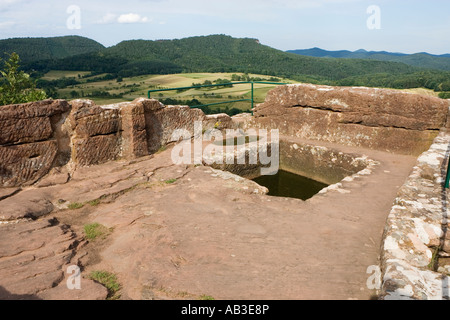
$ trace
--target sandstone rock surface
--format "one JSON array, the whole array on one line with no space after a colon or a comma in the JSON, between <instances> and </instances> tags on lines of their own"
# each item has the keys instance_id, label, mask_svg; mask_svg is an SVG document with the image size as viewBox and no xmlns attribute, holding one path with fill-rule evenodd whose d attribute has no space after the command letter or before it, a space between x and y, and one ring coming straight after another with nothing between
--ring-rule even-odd
<instances>
[{"instance_id":1,"label":"sandstone rock surface","mask_svg":"<svg viewBox=\"0 0 450 320\"><path fill-rule=\"evenodd\" d=\"M75 293L68 290L64 281L67 266L69 266L77 245L77 237L68 226L62 225L55 219L45 219L37 222L27 222L0 226L0 300L8 299L19 300L36 300L43 299L54 300L79 295L96 299L105 299L107 294L105 289L99 285L87 279L85 289ZM61 296L61 289L53 289L60 284L66 287Z\"/></svg>"},{"instance_id":2,"label":"sandstone rock surface","mask_svg":"<svg viewBox=\"0 0 450 320\"><path fill-rule=\"evenodd\" d=\"M334 87L303 84L280 86L269 93L264 103L257 106L255 112L256 123L266 127L279 128L283 133L303 138L333 142L349 145L373 148L393 152L418 155L428 149L441 128L446 126L449 107L448 101L437 98L401 92L396 90L364 88Z\"/></svg>"},{"instance_id":3,"label":"sandstone rock surface","mask_svg":"<svg viewBox=\"0 0 450 320\"><path fill-rule=\"evenodd\" d=\"M120 160L90 167L77 167L68 181L48 178L51 182L38 188L8 189L0 203L1 209L12 203L19 207L27 197L46 199L53 205L52 213L35 218L39 221L0 225L0 232L7 239L15 239L15 245L5 248L4 270L17 270L5 263L16 253L25 249L18 257L26 254L41 258L41 250L63 253L52 260L45 261L45 279L24 290L22 273L12 275L0 285L14 298L69 299L94 299L106 297L105 291L85 283L91 271L107 271L117 276L122 299L198 299L203 295L210 295L217 299L320 299L351 298L368 299L374 293L365 287L367 266L377 263L382 230L398 186L403 182L415 160L411 157L373 153L368 155L382 162L369 174L354 176L306 202L295 199L269 197L265 195L266 189L240 177L203 166L171 164L171 148L165 151L135 160ZM66 264L82 266L82 287L90 292L68 291L66 285ZM84 246L83 227L96 222L110 231L103 240L93 240ZM338 145L328 148L347 154L354 154L356 150L344 150ZM23 270L25 279L34 267L31 261ZM78 209L69 209L68 204L79 203ZM59 223L46 223L51 217L55 217ZM302 146L301 141L292 141L288 144ZM393 171L394 175L386 175L385 170ZM56 171L56 177L65 173Z\"/></svg>"},{"instance_id":4,"label":"sandstone rock surface","mask_svg":"<svg viewBox=\"0 0 450 320\"><path fill-rule=\"evenodd\" d=\"M70 107L66 101L62 100L43 100L45 101L34 102L26 104L0 106L0 145L13 145L36 142L47 140L52 136L54 130L52 126L55 117L69 111Z\"/></svg>"},{"instance_id":5,"label":"sandstone rock surface","mask_svg":"<svg viewBox=\"0 0 450 320\"><path fill-rule=\"evenodd\" d=\"M404 95L386 90L298 85L277 88L256 111L256 119L242 117L237 125L278 128L286 135L282 153L286 159L294 152L320 157L309 169L337 165L343 168L330 182L341 180L306 202L295 199L267 197L267 190L246 179L205 166L173 165L170 150L160 149L172 141L173 130L182 129L194 136L194 121L205 121L204 129L236 127L235 123L226 115L206 116L201 111L177 106L164 106L155 100L139 99L132 102L99 107L87 100L41 102L24 106L0 106L0 119L7 130L0 135L0 188L0 213L0 299L105 299L109 293L104 287L88 279L89 272L103 270L117 275L123 299L196 299L208 294L218 299L370 299L376 292L367 287L367 268L377 264L386 218L396 197L400 197L389 218L409 217L409 222L393 224L386 248L385 280L393 280L403 270L433 282L431 290L415 291L409 283L385 282L384 290L394 292L393 297L437 297L449 288L443 284L440 289L433 284L446 277L429 271L414 273L431 261L430 248L442 244L442 254L448 254L448 236L443 237L437 226L428 222L442 216L442 195L438 192L442 178L438 171L447 145L442 143L420 158L420 164L413 173L425 195L407 184L398 191L417 159L409 155L428 147L431 140L447 122L448 106L435 99ZM82 291L69 290L66 284L67 268L75 265L82 267ZM84 226L99 223L108 232L99 239L86 241ZM287 160L282 165L297 170L308 165ZM408 232L402 242L395 243L404 229ZM402 259L411 255L414 262L412 266ZM413 254L405 246L411 243L415 245Z\"/></svg>"}]
</instances>

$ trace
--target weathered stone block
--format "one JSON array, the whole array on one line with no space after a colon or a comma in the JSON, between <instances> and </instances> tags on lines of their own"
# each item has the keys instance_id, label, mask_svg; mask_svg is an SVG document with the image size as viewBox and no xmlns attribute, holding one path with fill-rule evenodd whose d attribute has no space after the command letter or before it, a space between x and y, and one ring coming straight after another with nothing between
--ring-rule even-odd
<instances>
[{"instance_id":1,"label":"weathered stone block","mask_svg":"<svg viewBox=\"0 0 450 320\"><path fill-rule=\"evenodd\" d=\"M228 115L226 114L217 114L215 115L206 115L204 120L204 124L203 125L205 129L216 129L220 130L227 129L231 129L235 127L233 123L233 119Z\"/></svg>"},{"instance_id":2,"label":"weathered stone block","mask_svg":"<svg viewBox=\"0 0 450 320\"><path fill-rule=\"evenodd\" d=\"M140 98L142 99L137 99L133 102L137 104L142 104L142 105L144 108L145 113L151 113L165 108L165 107L162 103L157 100L153 99L146 99Z\"/></svg>"},{"instance_id":3,"label":"weathered stone block","mask_svg":"<svg viewBox=\"0 0 450 320\"><path fill-rule=\"evenodd\" d=\"M57 114L61 114L70 110L70 106L68 102L64 100L45 100L41 101L22 104L12 105L0 106L0 120L11 119L23 119L39 117L49 117Z\"/></svg>"},{"instance_id":4,"label":"weathered stone block","mask_svg":"<svg viewBox=\"0 0 450 320\"><path fill-rule=\"evenodd\" d=\"M186 106L167 106L166 108L155 111L157 112L146 113L146 122L149 152L153 153L159 150L160 147L171 142L175 142L172 138L173 133L178 129L185 130L192 136L194 135L194 122L198 121L203 123L205 116L203 112L199 109L192 109Z\"/></svg>"},{"instance_id":5,"label":"weathered stone block","mask_svg":"<svg viewBox=\"0 0 450 320\"><path fill-rule=\"evenodd\" d=\"M0 234L0 289L0 300L29 300L46 299L50 300L61 299L73 300L84 299L105 299L107 295L107 290L99 284L83 278L81 290L68 290L65 277L68 266L77 262L71 261L80 238L67 226L61 224L55 220L44 219L39 221L2 226Z\"/></svg>"},{"instance_id":6,"label":"weathered stone block","mask_svg":"<svg viewBox=\"0 0 450 320\"><path fill-rule=\"evenodd\" d=\"M438 98L402 92L397 90L357 87L353 88L347 87L335 87L302 84L276 87L268 96L264 104L258 106L255 112L256 117L286 112L282 110L288 108L307 107L339 113L353 113L360 116L357 122L362 125L387 126L402 127L406 129L420 130L439 129L445 125L448 111L448 102Z\"/></svg>"},{"instance_id":7,"label":"weathered stone block","mask_svg":"<svg viewBox=\"0 0 450 320\"><path fill-rule=\"evenodd\" d=\"M115 160L119 157L120 149L120 137L117 135L107 135L105 136L98 136L87 138L74 140L72 160L76 163L81 166L87 166L100 164L109 161Z\"/></svg>"},{"instance_id":8,"label":"weathered stone block","mask_svg":"<svg viewBox=\"0 0 450 320\"><path fill-rule=\"evenodd\" d=\"M291 135L307 139L326 141L348 145L365 147L398 153L418 155L428 149L441 128L446 124L448 112L448 102L437 98L406 93L394 90L363 88L352 88L305 85L291 85L279 87L271 91L263 104L258 105L255 111L255 121L257 125L264 127L279 128L282 134Z\"/></svg>"},{"instance_id":9,"label":"weathered stone block","mask_svg":"<svg viewBox=\"0 0 450 320\"><path fill-rule=\"evenodd\" d=\"M122 157L132 159L148 155L147 134L146 130L145 111L144 105L138 102L134 102L121 108L122 130Z\"/></svg>"},{"instance_id":10,"label":"weathered stone block","mask_svg":"<svg viewBox=\"0 0 450 320\"><path fill-rule=\"evenodd\" d=\"M0 134L0 145L10 144L29 143L38 141L42 141L50 138L53 133L49 117L37 117L39 118L19 119L8 119L0 121L0 125L1 129Z\"/></svg>"},{"instance_id":11,"label":"weathered stone block","mask_svg":"<svg viewBox=\"0 0 450 320\"><path fill-rule=\"evenodd\" d=\"M33 143L21 145L7 146L0 146L0 185L6 187L11 187L31 184L41 178L48 173L52 166L57 154L57 141L44 141L46 142Z\"/></svg>"},{"instance_id":12,"label":"weathered stone block","mask_svg":"<svg viewBox=\"0 0 450 320\"><path fill-rule=\"evenodd\" d=\"M99 135L106 135L119 132L120 127L120 121L119 117L120 111L119 109L104 109L95 105L91 101L85 100L76 100L72 102L73 110L71 116L71 124L77 138L82 138L93 137Z\"/></svg>"},{"instance_id":13,"label":"weathered stone block","mask_svg":"<svg viewBox=\"0 0 450 320\"><path fill-rule=\"evenodd\" d=\"M53 131L51 123L51 117L70 111L70 106L65 100L44 100L44 101L15 105L0 106L0 145L11 144L18 144L42 141L51 138Z\"/></svg>"}]
</instances>

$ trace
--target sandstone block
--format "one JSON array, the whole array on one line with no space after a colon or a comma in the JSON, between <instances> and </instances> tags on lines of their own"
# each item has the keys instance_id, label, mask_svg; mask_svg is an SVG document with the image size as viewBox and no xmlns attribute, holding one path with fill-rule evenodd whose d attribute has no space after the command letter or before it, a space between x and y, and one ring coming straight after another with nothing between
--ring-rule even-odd
<instances>
[{"instance_id":1,"label":"sandstone block","mask_svg":"<svg viewBox=\"0 0 450 320\"><path fill-rule=\"evenodd\" d=\"M354 123L371 126L387 126L417 130L438 130L446 124L448 109L448 102L438 98L402 92L395 90L372 88L333 87L302 84L283 86L279 87L270 92L265 102L257 107L255 113L257 117L265 115L277 114L284 114L286 108L312 108L346 114L350 113L356 119Z\"/></svg>"},{"instance_id":2,"label":"sandstone block","mask_svg":"<svg viewBox=\"0 0 450 320\"><path fill-rule=\"evenodd\" d=\"M42 141L50 138L53 133L51 122L51 117L70 111L70 106L65 100L44 100L44 101L15 105L0 106L0 145L11 144L18 144Z\"/></svg>"},{"instance_id":3,"label":"sandstone block","mask_svg":"<svg viewBox=\"0 0 450 320\"><path fill-rule=\"evenodd\" d=\"M148 155L147 134L146 129L145 108L143 103L134 102L121 108L122 130L122 157L128 158L132 159Z\"/></svg>"},{"instance_id":4,"label":"sandstone block","mask_svg":"<svg viewBox=\"0 0 450 320\"><path fill-rule=\"evenodd\" d=\"M234 128L233 120L229 115L225 114L218 114L216 115L206 115L205 118L205 123L203 124L204 128L209 129L216 129L221 130L226 129L230 129Z\"/></svg>"},{"instance_id":5,"label":"sandstone block","mask_svg":"<svg viewBox=\"0 0 450 320\"><path fill-rule=\"evenodd\" d=\"M115 160L119 157L120 149L120 139L119 135L107 135L103 136L98 136L81 139L74 139L74 151L72 160L78 164L82 166L87 166L100 164L109 161Z\"/></svg>"},{"instance_id":6,"label":"sandstone block","mask_svg":"<svg viewBox=\"0 0 450 320\"><path fill-rule=\"evenodd\" d=\"M175 141L171 138L174 132L179 129L188 131L193 137L194 133L194 122L196 121L203 122L205 115L200 109L192 109L186 106L169 106L152 113L146 113L146 118L148 143L149 153L156 152L162 146Z\"/></svg>"},{"instance_id":7,"label":"sandstone block","mask_svg":"<svg viewBox=\"0 0 450 320\"><path fill-rule=\"evenodd\" d=\"M116 133L118 132L120 128L119 109L104 109L95 105L91 101L85 100L76 100L72 102L73 110L70 117L72 126L77 138L82 138L93 137L99 135L106 135Z\"/></svg>"},{"instance_id":8,"label":"sandstone block","mask_svg":"<svg viewBox=\"0 0 450 320\"><path fill-rule=\"evenodd\" d=\"M31 184L44 176L50 170L57 155L57 141L45 141L43 142L26 144L22 145L4 146L0 146L0 186L11 187Z\"/></svg>"},{"instance_id":9,"label":"sandstone block","mask_svg":"<svg viewBox=\"0 0 450 320\"><path fill-rule=\"evenodd\" d=\"M157 100L153 99L137 99L133 102L137 104L142 104L146 113L151 113L165 108L165 107L162 103Z\"/></svg>"},{"instance_id":10,"label":"sandstone block","mask_svg":"<svg viewBox=\"0 0 450 320\"><path fill-rule=\"evenodd\" d=\"M325 141L355 146L365 147L397 153L418 155L427 150L442 127L446 124L448 112L448 103L444 100L438 98L406 93L394 90L366 88L330 87L303 84L283 86L276 88L269 93L264 103L257 106L255 112L255 122L264 127L279 128L281 133L308 139Z\"/></svg>"},{"instance_id":11,"label":"sandstone block","mask_svg":"<svg viewBox=\"0 0 450 320\"><path fill-rule=\"evenodd\" d=\"M64 100L45 100L23 104L12 105L0 106L0 120L13 119L25 119L39 117L47 117L55 115L64 113L70 110L70 106L68 102Z\"/></svg>"}]
</instances>

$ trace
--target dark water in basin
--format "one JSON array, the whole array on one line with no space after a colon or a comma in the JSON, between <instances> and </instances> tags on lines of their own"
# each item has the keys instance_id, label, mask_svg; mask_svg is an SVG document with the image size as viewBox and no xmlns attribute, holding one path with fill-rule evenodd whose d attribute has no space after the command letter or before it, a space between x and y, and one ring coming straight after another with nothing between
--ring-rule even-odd
<instances>
[{"instance_id":1,"label":"dark water in basin","mask_svg":"<svg viewBox=\"0 0 450 320\"><path fill-rule=\"evenodd\" d=\"M268 188L270 196L285 197L307 200L311 198L325 188L329 186L328 185L308 178L291 173L286 171L280 170L277 175L271 176L262 176L252 180L259 184Z\"/></svg>"}]
</instances>

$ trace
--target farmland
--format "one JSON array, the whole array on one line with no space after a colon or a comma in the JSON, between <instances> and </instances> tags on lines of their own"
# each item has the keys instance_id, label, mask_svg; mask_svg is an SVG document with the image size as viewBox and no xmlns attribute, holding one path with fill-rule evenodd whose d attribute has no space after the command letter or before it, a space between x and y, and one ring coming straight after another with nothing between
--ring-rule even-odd
<instances>
[{"instance_id":1,"label":"farmland","mask_svg":"<svg viewBox=\"0 0 450 320\"><path fill-rule=\"evenodd\" d=\"M193 86L193 84L215 83L218 79L231 81L236 77L249 77L246 79L267 81L276 77L253 74L246 75L241 73L193 73L162 75L147 75L125 78L105 80L101 80L106 74L90 76L89 72L65 71L58 71L53 70L45 74L42 80L56 80L71 79L76 80L77 84L67 86L56 91L56 97L65 99L86 98L90 99L101 105L134 100L139 97L147 97L149 90L154 90ZM190 89L185 91L172 91L153 93L151 97L159 100L172 99L184 101L195 99L204 104L220 102L230 100L251 99L251 86L247 84L236 85L213 88ZM254 98L256 103L263 102L268 91L272 89L277 85L259 84L254 84ZM238 102L220 105L216 108L235 108L247 112L250 108L250 102ZM276 78L281 83L297 83L293 80Z\"/></svg>"}]
</instances>

